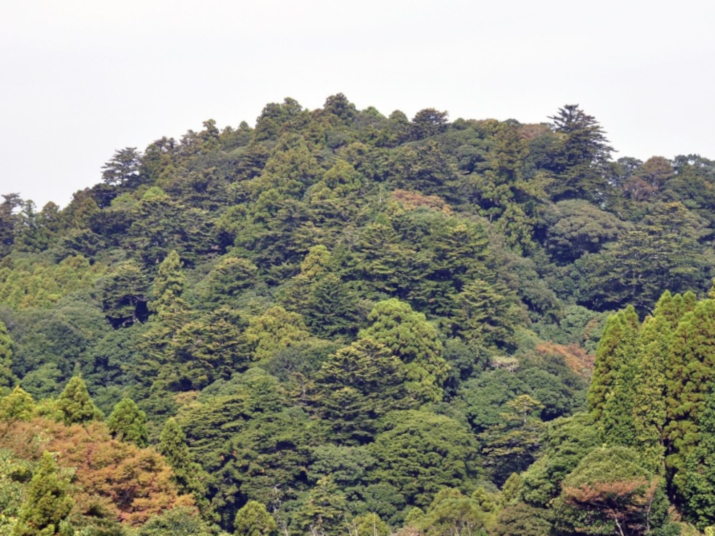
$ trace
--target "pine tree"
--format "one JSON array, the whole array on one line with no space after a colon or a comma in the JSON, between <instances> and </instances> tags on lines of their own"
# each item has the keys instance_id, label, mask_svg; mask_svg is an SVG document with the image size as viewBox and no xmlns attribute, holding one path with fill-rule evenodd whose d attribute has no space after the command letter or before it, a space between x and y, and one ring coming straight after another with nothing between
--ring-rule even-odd
<instances>
[{"instance_id":1,"label":"pine tree","mask_svg":"<svg viewBox=\"0 0 715 536\"><path fill-rule=\"evenodd\" d=\"M467 284L462 291L454 298L456 306L454 317L454 333L469 341L502 348L513 346L514 342L514 329L516 324L510 298L485 281L478 279Z\"/></svg>"},{"instance_id":2,"label":"pine tree","mask_svg":"<svg viewBox=\"0 0 715 536\"><path fill-rule=\"evenodd\" d=\"M247 289L255 285L258 280L258 271L256 266L248 260L234 257L224 257L211 272L207 278L207 287L204 295L205 299L219 304L226 303Z\"/></svg>"},{"instance_id":3,"label":"pine tree","mask_svg":"<svg viewBox=\"0 0 715 536\"><path fill-rule=\"evenodd\" d=\"M182 297L187 284L185 276L181 268L181 261L176 251L172 251L161 264L153 286L149 308L156 314L151 318L150 327L144 334L139 346L145 357L132 365L132 371L140 383L156 382L162 372L171 362L172 346L173 340L178 332L191 320L191 308Z\"/></svg>"},{"instance_id":4,"label":"pine tree","mask_svg":"<svg viewBox=\"0 0 715 536\"><path fill-rule=\"evenodd\" d=\"M80 376L74 376L68 383L56 402L56 407L60 414L63 422L68 425L73 424L84 424L96 420L102 420L104 416L100 410L95 406L89 394L84 379Z\"/></svg>"},{"instance_id":5,"label":"pine tree","mask_svg":"<svg viewBox=\"0 0 715 536\"><path fill-rule=\"evenodd\" d=\"M354 335L358 328L358 302L356 297L335 274L327 274L316 282L312 287L308 296L303 313L306 323L313 333L320 337L329 338Z\"/></svg>"},{"instance_id":6,"label":"pine tree","mask_svg":"<svg viewBox=\"0 0 715 536\"><path fill-rule=\"evenodd\" d=\"M50 453L44 452L37 468L28 486L25 500L20 509L17 523L13 529L12 536L68 536L74 533L67 523L67 519L75 504L68 492L68 482L59 476L55 461Z\"/></svg>"},{"instance_id":7,"label":"pine tree","mask_svg":"<svg viewBox=\"0 0 715 536\"><path fill-rule=\"evenodd\" d=\"M409 396L404 384L405 367L398 358L393 355L389 348L369 338L363 338L331 355L323 364L316 378L316 388L320 410L323 416L333 427L335 440L348 443L363 443L368 441L374 436L377 419L393 409L408 409L415 405L415 400Z\"/></svg>"},{"instance_id":8,"label":"pine tree","mask_svg":"<svg viewBox=\"0 0 715 536\"><path fill-rule=\"evenodd\" d=\"M593 116L588 115L576 105L566 105L558 111L556 116L550 117L553 121L553 129L560 137L562 145L553 167L558 177L553 189L558 199L571 198L584 198L598 202L603 200L608 189L604 167L609 160L613 150L609 145L603 129Z\"/></svg>"},{"instance_id":9,"label":"pine tree","mask_svg":"<svg viewBox=\"0 0 715 536\"><path fill-rule=\"evenodd\" d=\"M274 536L278 534L276 521L266 509L265 504L252 500L246 503L236 514L234 525L235 529L234 534L237 536Z\"/></svg>"},{"instance_id":10,"label":"pine tree","mask_svg":"<svg viewBox=\"0 0 715 536\"><path fill-rule=\"evenodd\" d=\"M2 392L2 388L12 387L15 383L16 379L11 370L12 360L12 340L4 323L0 320L0 392Z\"/></svg>"},{"instance_id":11,"label":"pine tree","mask_svg":"<svg viewBox=\"0 0 715 536\"><path fill-rule=\"evenodd\" d=\"M369 286L375 296L398 293L404 286L406 281L406 268L409 264L410 251L401 245L399 237L391 223L387 222L377 222L366 226L360 236L354 252L355 266L354 270L356 278Z\"/></svg>"},{"instance_id":12,"label":"pine tree","mask_svg":"<svg viewBox=\"0 0 715 536\"><path fill-rule=\"evenodd\" d=\"M218 379L228 379L232 373L245 370L250 360L250 348L242 333L245 324L238 312L222 306L202 318L185 324L174 335L167 348L167 363L161 368L160 377L175 389L184 391L201 389Z\"/></svg>"},{"instance_id":13,"label":"pine tree","mask_svg":"<svg viewBox=\"0 0 715 536\"><path fill-rule=\"evenodd\" d=\"M120 440L133 443L140 447L145 447L148 443L147 429L146 424L147 420L145 412L140 410L134 401L129 398L124 398L115 406L107 421L107 425L113 436L119 438Z\"/></svg>"},{"instance_id":14,"label":"pine tree","mask_svg":"<svg viewBox=\"0 0 715 536\"><path fill-rule=\"evenodd\" d=\"M103 279L101 286L102 294L102 306L106 316L115 327L130 325L137 322L146 320L148 313L147 306L148 282L139 265L132 260L119 265L113 273Z\"/></svg>"}]
</instances>

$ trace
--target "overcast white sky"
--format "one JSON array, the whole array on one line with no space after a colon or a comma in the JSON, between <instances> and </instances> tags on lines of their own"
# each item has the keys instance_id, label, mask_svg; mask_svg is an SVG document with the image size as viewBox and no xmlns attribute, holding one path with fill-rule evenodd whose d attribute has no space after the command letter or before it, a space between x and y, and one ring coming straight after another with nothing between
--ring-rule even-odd
<instances>
[{"instance_id":1,"label":"overcast white sky","mask_svg":"<svg viewBox=\"0 0 715 536\"><path fill-rule=\"evenodd\" d=\"M514 118L524 122L543 122L563 104L577 103L602 123L619 156L649 157L696 153L715 159L715 1L553 0L370 0L352 1L330 0L0 0L0 193L18 192L42 205L51 199L64 206L74 191L100 181L100 168L119 147L142 147L164 135L177 137L212 117L222 126L255 121L265 104L291 96L310 109L321 106L327 96L341 91L361 109L373 105L386 114L400 108L411 117L421 108L433 107L448 111L451 118Z\"/></svg>"}]
</instances>

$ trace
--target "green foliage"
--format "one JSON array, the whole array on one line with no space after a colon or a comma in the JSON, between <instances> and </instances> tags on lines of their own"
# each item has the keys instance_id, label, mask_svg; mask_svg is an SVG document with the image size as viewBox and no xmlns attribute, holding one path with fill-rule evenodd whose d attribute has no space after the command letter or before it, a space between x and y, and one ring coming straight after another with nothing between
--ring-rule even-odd
<instances>
[{"instance_id":1,"label":"green foliage","mask_svg":"<svg viewBox=\"0 0 715 536\"><path fill-rule=\"evenodd\" d=\"M702 238L704 222L690 212L679 202L655 204L651 212L643 218L638 227L622 235L619 240L607 244L599 254L586 254L574 264L579 268L582 285L580 301L593 304L594 308L600 309L621 307L629 303L641 310L647 309L665 289L680 292L703 287L709 279L708 268L709 259L702 253L698 241Z\"/></svg>"},{"instance_id":2,"label":"green foliage","mask_svg":"<svg viewBox=\"0 0 715 536\"><path fill-rule=\"evenodd\" d=\"M56 402L56 407L62 421L67 425L74 424L85 424L97 420L102 420L104 417L103 413L95 406L90 396L84 379L80 376L74 376L68 383Z\"/></svg>"},{"instance_id":3,"label":"green foliage","mask_svg":"<svg viewBox=\"0 0 715 536\"><path fill-rule=\"evenodd\" d=\"M259 361L271 357L283 349L306 340L310 337L301 315L286 311L283 307L277 306L269 309L260 316L251 318L244 335L252 356L254 360Z\"/></svg>"},{"instance_id":4,"label":"green foliage","mask_svg":"<svg viewBox=\"0 0 715 536\"><path fill-rule=\"evenodd\" d=\"M416 411L394 413L386 418L387 430L378 435L369 447L369 451L376 461L376 469L372 476L375 481L392 484L403 494L409 504L424 507L429 505L438 491L443 487L454 487L468 492L472 490L478 473L476 462L478 456L477 445L469 431L457 422L447 417Z\"/></svg>"},{"instance_id":5,"label":"green foliage","mask_svg":"<svg viewBox=\"0 0 715 536\"><path fill-rule=\"evenodd\" d=\"M357 536L390 536L391 532L390 528L376 513L368 513L357 517L352 521L351 533Z\"/></svg>"},{"instance_id":6,"label":"green foliage","mask_svg":"<svg viewBox=\"0 0 715 536\"><path fill-rule=\"evenodd\" d=\"M561 264L566 263L571 263L586 253L598 253L606 243L613 242L630 229L629 225L621 221L614 215L600 209L596 206L583 200L564 200L554 205L549 213L545 217L548 235L545 244L549 252L555 260Z\"/></svg>"},{"instance_id":7,"label":"green foliage","mask_svg":"<svg viewBox=\"0 0 715 536\"><path fill-rule=\"evenodd\" d=\"M236 296L255 285L258 280L258 274L257 267L252 263L246 259L231 257L224 257L213 269L207 277L207 286L205 292L202 296L205 300L219 304L226 304L231 302Z\"/></svg>"},{"instance_id":8,"label":"green foliage","mask_svg":"<svg viewBox=\"0 0 715 536\"><path fill-rule=\"evenodd\" d=\"M347 508L345 497L329 476L319 480L314 488L309 492L306 503L298 513L297 524L300 529L305 532L314 532L331 534L337 532L345 523L345 516Z\"/></svg>"},{"instance_id":9,"label":"green foliage","mask_svg":"<svg viewBox=\"0 0 715 536\"><path fill-rule=\"evenodd\" d=\"M392 299L377 304L367 317L372 324L358 334L362 338L370 338L386 346L405 364L406 376L410 383L409 388L421 400L440 400L442 396L442 385L446 378L449 368L443 357L443 349L437 329L427 321L423 314L413 311L409 304Z\"/></svg>"},{"instance_id":10,"label":"green foliage","mask_svg":"<svg viewBox=\"0 0 715 536\"><path fill-rule=\"evenodd\" d=\"M589 405L597 422L602 421L606 435L620 444L629 444L632 440L632 432L629 428L632 409L632 396L634 385L634 377L639 321L634 309L631 307L610 317L598 347L592 382L588 396Z\"/></svg>"},{"instance_id":11,"label":"green foliage","mask_svg":"<svg viewBox=\"0 0 715 536\"><path fill-rule=\"evenodd\" d=\"M589 414L580 413L571 417L558 419L546 425L541 441L543 443L541 457L522 474L522 482L519 492L519 497L525 502L536 507L545 508L551 506L555 498L560 495L562 482L576 467L583 458L592 450L601 445L601 437Z\"/></svg>"},{"instance_id":12,"label":"green foliage","mask_svg":"<svg viewBox=\"0 0 715 536\"><path fill-rule=\"evenodd\" d=\"M642 325L639 341L637 369L634 381L633 406L633 423L635 431L635 439L634 446L641 452L646 466L654 472L662 472L664 462L665 450L663 443L663 432L666 422L666 370L668 365L672 332L672 322L669 318L673 303L670 293L666 292L658 302L653 317L648 317Z\"/></svg>"},{"instance_id":13,"label":"green foliage","mask_svg":"<svg viewBox=\"0 0 715 536\"><path fill-rule=\"evenodd\" d=\"M107 427L112 435L123 441L131 442L140 447L146 447L148 442L146 422L146 413L140 410L134 401L129 398L124 398L115 406L107 421Z\"/></svg>"},{"instance_id":14,"label":"green foliage","mask_svg":"<svg viewBox=\"0 0 715 536\"><path fill-rule=\"evenodd\" d=\"M607 145L608 141L602 128L593 116L588 115L576 105L566 105L552 118L554 131L559 135L559 149L552 168L558 175L552 189L556 198L582 198L600 201L603 192L607 190L607 184L602 169L613 149Z\"/></svg>"},{"instance_id":15,"label":"green foliage","mask_svg":"<svg viewBox=\"0 0 715 536\"><path fill-rule=\"evenodd\" d=\"M23 501L23 496L28 483L32 477L33 464L25 460L19 459L9 451L5 450L0 450L0 534L9 534L11 529L16 522L18 513Z\"/></svg>"},{"instance_id":16,"label":"green foliage","mask_svg":"<svg viewBox=\"0 0 715 536\"><path fill-rule=\"evenodd\" d=\"M414 525L427 535L439 535L447 533L470 534L480 534L491 521L490 511L485 511L480 501L472 497L464 496L458 489L442 488L437 494L424 515L420 517Z\"/></svg>"},{"instance_id":17,"label":"green foliage","mask_svg":"<svg viewBox=\"0 0 715 536\"><path fill-rule=\"evenodd\" d=\"M14 309L49 308L56 304L64 297L74 292L91 287L103 274L105 267L98 263L91 265L88 260L80 255L67 257L58 264L51 264L33 259L23 259L9 263L12 268L4 267L0 268L0 304L6 305Z\"/></svg>"},{"instance_id":18,"label":"green foliage","mask_svg":"<svg viewBox=\"0 0 715 536\"><path fill-rule=\"evenodd\" d=\"M550 515L548 511L536 508L523 503L507 506L499 512L496 526L493 532L494 536L509 536L517 534L525 536L550 536L552 533L552 525L549 519Z\"/></svg>"},{"instance_id":19,"label":"green foliage","mask_svg":"<svg viewBox=\"0 0 715 536\"><path fill-rule=\"evenodd\" d=\"M238 536L274 536L278 534L276 521L273 518L267 511L265 505L255 501L250 501L238 511L234 524L235 530L234 534Z\"/></svg>"},{"instance_id":20,"label":"green foliage","mask_svg":"<svg viewBox=\"0 0 715 536\"><path fill-rule=\"evenodd\" d=\"M95 430L141 445L158 441L185 496L140 527L105 517L103 497L89 500L83 487L66 488L77 501L71 525L79 534L215 534L233 531L237 517L257 519L271 513L281 533L530 534L602 532L644 533L644 507L651 534L672 535L680 526L665 522L666 488L673 511L701 527L712 522L710 461L713 305L705 296L712 282L715 223L715 162L697 155L610 160L612 151L597 120L573 104L558 110L550 125L491 120L447 120L447 113L424 108L411 121L399 110L387 117L373 108L359 110L339 93L312 111L291 99L266 106L253 129L245 123L219 130L212 119L178 139L160 138L145 149L121 148L102 169L102 183L76 193L65 209L51 203L41 209L11 193L0 205L0 396L0 445L24 455L0 462L0 509L7 510L0 533L16 521L19 502L42 444L23 438L48 425L62 428L68 447L59 460L70 458L82 435ZM105 427L88 393L102 410L113 411ZM124 493L104 477L107 493ZM586 461L603 474L588 473Z\"/></svg>"},{"instance_id":21,"label":"green foliage","mask_svg":"<svg viewBox=\"0 0 715 536\"><path fill-rule=\"evenodd\" d=\"M666 459L668 467L677 471L682 468L688 456L700 441L699 423L705 404L710 382L714 380L713 369L715 362L715 331L715 301L707 299L698 303L693 310L684 315L673 335L669 361L666 368L666 413L668 421L665 427L664 434L668 452Z\"/></svg>"},{"instance_id":22,"label":"green foliage","mask_svg":"<svg viewBox=\"0 0 715 536\"><path fill-rule=\"evenodd\" d=\"M195 463L186 443L186 436L175 418L169 418L166 423L161 433L158 449L172 468L174 473L174 479L181 491L195 494L199 500L204 492L204 484L202 480L203 473L199 465Z\"/></svg>"},{"instance_id":23,"label":"green foliage","mask_svg":"<svg viewBox=\"0 0 715 536\"><path fill-rule=\"evenodd\" d=\"M459 335L469 341L483 344L488 346L509 347L514 345L515 314L512 308L511 300L500 293L488 283L482 280L476 280L466 285L462 291L456 297L455 331Z\"/></svg>"},{"instance_id":24,"label":"green foliage","mask_svg":"<svg viewBox=\"0 0 715 536\"><path fill-rule=\"evenodd\" d=\"M46 536L59 535L63 536L73 534L73 530L69 527L67 519L73 507L74 503L68 492L68 482L58 474L58 470L51 453L44 452L37 468L28 486L25 499L18 513L18 520L12 532L12 536Z\"/></svg>"},{"instance_id":25,"label":"green foliage","mask_svg":"<svg viewBox=\"0 0 715 536\"><path fill-rule=\"evenodd\" d=\"M147 308L148 281L140 266L131 260L117 266L115 271L104 278L101 285L102 291L102 307L108 319L116 326L123 326L130 325L136 322L145 320L148 313Z\"/></svg>"},{"instance_id":26,"label":"green foliage","mask_svg":"<svg viewBox=\"0 0 715 536\"><path fill-rule=\"evenodd\" d=\"M700 440L693 450L687 455L682 473L673 480L683 497L683 510L687 519L702 530L715 523L715 466L713 462L715 454L715 398L712 391L707 396L699 423L700 427Z\"/></svg>"},{"instance_id":27,"label":"green foliage","mask_svg":"<svg viewBox=\"0 0 715 536\"><path fill-rule=\"evenodd\" d=\"M623 447L596 448L583 458L577 467L563 482L562 497L567 504L583 514L574 518L575 530L589 534L601 534L618 530L625 534L646 534L653 528L657 528L665 522L667 514L667 504L659 478L641 466L639 457L633 450Z\"/></svg>"},{"instance_id":28,"label":"green foliage","mask_svg":"<svg viewBox=\"0 0 715 536\"><path fill-rule=\"evenodd\" d=\"M331 423L333 440L350 443L365 443L374 436L378 419L390 411L398 409L408 409L417 405L405 387L405 367L398 358L393 355L389 348L369 338L363 338L331 355L323 364L316 377L317 404L324 419Z\"/></svg>"},{"instance_id":29,"label":"green foliage","mask_svg":"<svg viewBox=\"0 0 715 536\"><path fill-rule=\"evenodd\" d=\"M505 406L506 411L500 414L502 422L489 428L479 436L482 446L482 453L485 457L484 465L490 468L493 480L500 486L510 474L523 471L535 460L535 456L540 446L540 435L544 425L537 415L543 405L529 395L523 394L508 402Z\"/></svg>"},{"instance_id":30,"label":"green foliage","mask_svg":"<svg viewBox=\"0 0 715 536\"><path fill-rule=\"evenodd\" d=\"M152 300L149 305L153 311L157 312L164 308L170 307L183 293L186 287L186 278L182 270L181 261L176 250L172 250L162 262L159 267L158 273L153 285L152 294Z\"/></svg>"},{"instance_id":31,"label":"green foliage","mask_svg":"<svg viewBox=\"0 0 715 536\"><path fill-rule=\"evenodd\" d=\"M217 534L216 530L211 530L200 518L195 512L187 508L177 507L159 515L155 516L150 519L136 531L136 536L165 536L169 534L177 536L213 536Z\"/></svg>"},{"instance_id":32,"label":"green foliage","mask_svg":"<svg viewBox=\"0 0 715 536\"><path fill-rule=\"evenodd\" d=\"M179 390L200 389L221 378L226 379L235 371L244 370L248 364L250 356L250 345L243 336L242 328L246 325L237 312L222 306L204 317L187 323L177 330L168 344L167 353L167 362L161 372L161 379Z\"/></svg>"},{"instance_id":33,"label":"green foliage","mask_svg":"<svg viewBox=\"0 0 715 536\"><path fill-rule=\"evenodd\" d=\"M4 388L12 387L16 381L11 369L12 365L12 347L13 343L11 338L4 323L0 319L0 392Z\"/></svg>"},{"instance_id":34,"label":"green foliage","mask_svg":"<svg viewBox=\"0 0 715 536\"><path fill-rule=\"evenodd\" d=\"M32 416L35 406L33 398L25 391L21 387L17 386L7 395L0 399L0 420L8 421L13 420L29 420Z\"/></svg>"}]
</instances>

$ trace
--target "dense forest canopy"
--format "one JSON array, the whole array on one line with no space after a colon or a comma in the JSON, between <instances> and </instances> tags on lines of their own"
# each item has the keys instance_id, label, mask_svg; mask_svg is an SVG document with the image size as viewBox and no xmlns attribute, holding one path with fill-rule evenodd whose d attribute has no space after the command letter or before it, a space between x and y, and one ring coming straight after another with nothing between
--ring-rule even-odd
<instances>
[{"instance_id":1,"label":"dense forest canopy","mask_svg":"<svg viewBox=\"0 0 715 536\"><path fill-rule=\"evenodd\" d=\"M101 183L76 193L68 207L36 204L7 192L0 213L0 535L390 535L695 535L715 524L715 297L712 290L715 228L715 162L699 156L617 158L600 123L577 105L565 105L543 124L449 118L446 112L425 108L410 120L400 110L385 116L373 108L359 110L340 93L327 99L322 109L308 110L292 99L267 105L255 124L218 129L213 119L179 139L161 138L144 149L120 148L101 170Z\"/></svg>"}]
</instances>

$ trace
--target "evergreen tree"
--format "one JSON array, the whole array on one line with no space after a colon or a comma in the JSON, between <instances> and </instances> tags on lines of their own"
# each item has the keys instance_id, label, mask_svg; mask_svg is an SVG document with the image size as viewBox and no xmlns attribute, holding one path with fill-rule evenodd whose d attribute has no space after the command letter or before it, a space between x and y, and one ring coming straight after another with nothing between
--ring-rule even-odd
<instances>
[{"instance_id":1,"label":"evergreen tree","mask_svg":"<svg viewBox=\"0 0 715 536\"><path fill-rule=\"evenodd\" d=\"M107 317L115 327L127 326L140 321L145 321L148 315L147 304L148 282L139 265L133 261L128 261L119 265L113 273L108 276L101 282L102 298L102 307Z\"/></svg>"},{"instance_id":2,"label":"evergreen tree","mask_svg":"<svg viewBox=\"0 0 715 536\"><path fill-rule=\"evenodd\" d=\"M233 372L245 370L250 360L250 347L243 336L242 329L246 324L237 312L226 307L220 307L204 317L187 323L177 330L169 344L167 351L167 361L161 370L160 377L175 389L184 391L201 389L218 379L228 379Z\"/></svg>"},{"instance_id":3,"label":"evergreen tree","mask_svg":"<svg viewBox=\"0 0 715 536\"><path fill-rule=\"evenodd\" d=\"M16 386L8 395L0 399L0 420L10 421L11 420L30 420L35 408L35 404L32 396L25 391L20 386Z\"/></svg>"},{"instance_id":4,"label":"evergreen tree","mask_svg":"<svg viewBox=\"0 0 715 536\"><path fill-rule=\"evenodd\" d=\"M26 497L20 509L17 523L13 529L12 536L69 536L74 533L68 524L67 519L75 504L68 492L68 482L59 475L54 459L50 453L44 452L26 492Z\"/></svg>"},{"instance_id":5,"label":"evergreen tree","mask_svg":"<svg viewBox=\"0 0 715 536\"><path fill-rule=\"evenodd\" d=\"M392 533L389 526L382 520L378 514L370 512L357 517L353 520L350 534L357 536L390 536Z\"/></svg>"},{"instance_id":6,"label":"evergreen tree","mask_svg":"<svg viewBox=\"0 0 715 536\"><path fill-rule=\"evenodd\" d=\"M666 462L670 470L675 473L674 482L679 480L677 473L683 469L687 457L700 442L699 421L704 409L710 383L715 380L715 301L708 299L698 302L693 311L685 314L673 335L669 361L666 370L666 407L667 423L664 432L667 450Z\"/></svg>"},{"instance_id":7,"label":"evergreen tree","mask_svg":"<svg viewBox=\"0 0 715 536\"><path fill-rule=\"evenodd\" d=\"M158 312L163 308L170 307L183 293L187 284L186 278L183 272L180 258L176 250L172 250L162 262L159 267L158 273L153 285L152 294L152 300L149 305L152 311Z\"/></svg>"},{"instance_id":8,"label":"evergreen tree","mask_svg":"<svg viewBox=\"0 0 715 536\"><path fill-rule=\"evenodd\" d=\"M205 497L206 487L204 480L205 475L200 465L195 462L192 454L186 442L186 437L181 427L173 416L167 420L161 433L158 449L172 468L174 473L174 479L181 492L193 494L199 505L203 510L207 506Z\"/></svg>"},{"instance_id":9,"label":"evergreen tree","mask_svg":"<svg viewBox=\"0 0 715 536\"><path fill-rule=\"evenodd\" d=\"M12 387L15 383L16 379L11 370L12 360L12 340L4 323L0 319L0 393L2 389Z\"/></svg>"},{"instance_id":10,"label":"evergreen tree","mask_svg":"<svg viewBox=\"0 0 715 536\"><path fill-rule=\"evenodd\" d=\"M668 362L673 329L677 326L679 316L675 307L677 303L667 290L657 304L653 316L646 318L642 326L638 343L637 368L634 380L633 407L633 422L635 433L634 447L641 453L645 467L657 474L663 474L665 449L663 442L663 434L666 422L666 367Z\"/></svg>"},{"instance_id":11,"label":"evergreen tree","mask_svg":"<svg viewBox=\"0 0 715 536\"><path fill-rule=\"evenodd\" d=\"M395 409L408 409L416 404L404 387L404 365L392 353L389 348L368 338L364 338L330 356L323 364L315 380L319 407L322 414L332 427L334 440L349 443L365 443L373 437L378 418Z\"/></svg>"},{"instance_id":12,"label":"evergreen tree","mask_svg":"<svg viewBox=\"0 0 715 536\"><path fill-rule=\"evenodd\" d=\"M406 285L407 281L406 274L412 252L400 243L399 237L390 221L370 224L363 229L353 254L355 263L353 271L354 277L370 287L375 297L386 294L391 295L398 294Z\"/></svg>"},{"instance_id":13,"label":"evergreen tree","mask_svg":"<svg viewBox=\"0 0 715 536\"><path fill-rule=\"evenodd\" d=\"M248 260L234 257L224 257L216 266L207 277L207 288L204 294L204 299L221 304L229 302L233 298L256 284L258 280L258 271L256 266Z\"/></svg>"},{"instance_id":14,"label":"evergreen tree","mask_svg":"<svg viewBox=\"0 0 715 536\"><path fill-rule=\"evenodd\" d=\"M278 534L276 521L266 509L264 504L250 499L236 514L234 525L235 529L234 534L237 536L275 536Z\"/></svg>"},{"instance_id":15,"label":"evergreen tree","mask_svg":"<svg viewBox=\"0 0 715 536\"><path fill-rule=\"evenodd\" d=\"M410 305L393 298L379 303L373 309L367 318L372 324L358 334L362 338L370 338L390 349L406 366L407 379L410 383L409 388L419 399L439 401L442 397L442 386L447 377L449 366L443 358L443 349L437 329L427 321L424 314L413 311Z\"/></svg>"},{"instance_id":16,"label":"evergreen tree","mask_svg":"<svg viewBox=\"0 0 715 536\"><path fill-rule=\"evenodd\" d=\"M540 447L540 437L545 424L535 415L544 407L539 401L528 395L520 395L506 404L505 411L500 414L502 422L479 435L482 446L482 453L485 458L484 464L489 468L492 475L492 479L499 485L503 484L512 473L520 473L529 467L535 460L536 454Z\"/></svg>"},{"instance_id":17,"label":"evergreen tree","mask_svg":"<svg viewBox=\"0 0 715 536\"><path fill-rule=\"evenodd\" d=\"M604 438L610 445L635 446L635 432L633 420L634 402L634 397L636 386L636 375L639 367L638 358L638 338L640 326L638 317L634 309L630 306L623 312L623 320L626 331L616 351L617 368L614 381L608 397L604 404L602 417L599 421L604 433Z\"/></svg>"},{"instance_id":18,"label":"evergreen tree","mask_svg":"<svg viewBox=\"0 0 715 536\"><path fill-rule=\"evenodd\" d=\"M508 348L514 345L514 329L516 325L515 316L510 299L487 282L479 279L467 284L462 291L455 297L456 309L454 316L454 329L456 334L469 341L502 348Z\"/></svg>"},{"instance_id":19,"label":"evergreen tree","mask_svg":"<svg viewBox=\"0 0 715 536\"><path fill-rule=\"evenodd\" d=\"M638 330L638 319L633 308L619 312L609 318L598 346L591 384L588 395L588 403L596 421L599 422L606 418L605 414L607 401L611 399L624 364L629 364L634 358L635 347ZM617 416L610 416L611 419L625 418L625 414Z\"/></svg>"},{"instance_id":20,"label":"evergreen tree","mask_svg":"<svg viewBox=\"0 0 715 536\"><path fill-rule=\"evenodd\" d=\"M245 332L245 339L249 347L254 360L259 361L271 357L278 351L310 338L310 334L307 330L302 315L286 311L282 306L268 308L263 315L249 319L249 325Z\"/></svg>"},{"instance_id":21,"label":"evergreen tree","mask_svg":"<svg viewBox=\"0 0 715 536\"><path fill-rule=\"evenodd\" d=\"M316 282L309 294L303 312L307 326L318 336L328 338L354 335L358 329L358 316L359 312L357 298L335 274L327 274Z\"/></svg>"},{"instance_id":22,"label":"evergreen tree","mask_svg":"<svg viewBox=\"0 0 715 536\"><path fill-rule=\"evenodd\" d=\"M658 530L667 520L667 502L660 479L642 467L638 455L631 449L619 446L596 448L583 458L575 470L564 479L561 498L572 508L581 514L572 517L573 526L566 533L640 535L650 534L652 530Z\"/></svg>"},{"instance_id":23,"label":"evergreen tree","mask_svg":"<svg viewBox=\"0 0 715 536\"><path fill-rule=\"evenodd\" d=\"M699 422L700 428L700 440L697 445L687 457L682 471L674 477L673 482L681 494L683 499L682 508L686 518L701 530L708 526L715 525L715 393L711 387L704 404L704 408Z\"/></svg>"},{"instance_id":24,"label":"evergreen tree","mask_svg":"<svg viewBox=\"0 0 715 536\"><path fill-rule=\"evenodd\" d=\"M613 149L609 145L604 131L594 117L587 114L576 105L566 105L558 111L556 116L550 117L553 121L552 128L560 137L561 145L551 168L559 175L552 189L557 199L574 198L583 198L599 202L604 200L608 192L608 184L606 178L605 165L610 159Z\"/></svg>"},{"instance_id":25,"label":"evergreen tree","mask_svg":"<svg viewBox=\"0 0 715 536\"><path fill-rule=\"evenodd\" d=\"M331 476L327 476L320 479L315 486L310 490L307 502L297 516L297 523L303 532L328 535L338 533L344 525L347 508L347 502L343 492L339 490Z\"/></svg>"},{"instance_id":26,"label":"evergreen tree","mask_svg":"<svg viewBox=\"0 0 715 536\"><path fill-rule=\"evenodd\" d=\"M73 424L84 424L96 420L102 420L104 416L100 410L94 404L90 396L84 379L80 376L74 376L70 380L56 402L56 407L63 422L68 425Z\"/></svg>"},{"instance_id":27,"label":"evergreen tree","mask_svg":"<svg viewBox=\"0 0 715 536\"><path fill-rule=\"evenodd\" d=\"M107 421L108 428L112 435L124 441L133 443L140 447L146 447L148 443L147 429L146 424L147 421L145 412L140 410L134 401L129 398L124 398L115 406Z\"/></svg>"}]
</instances>

